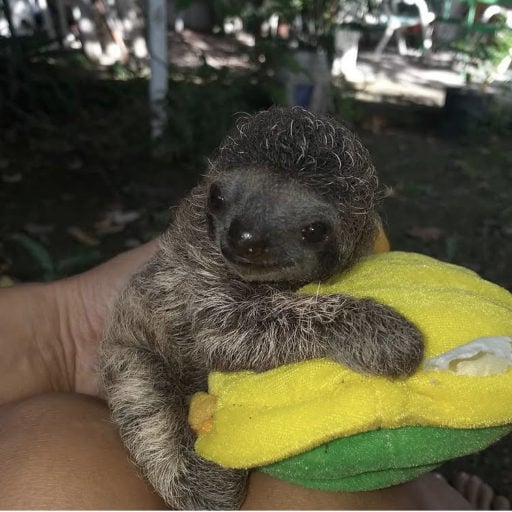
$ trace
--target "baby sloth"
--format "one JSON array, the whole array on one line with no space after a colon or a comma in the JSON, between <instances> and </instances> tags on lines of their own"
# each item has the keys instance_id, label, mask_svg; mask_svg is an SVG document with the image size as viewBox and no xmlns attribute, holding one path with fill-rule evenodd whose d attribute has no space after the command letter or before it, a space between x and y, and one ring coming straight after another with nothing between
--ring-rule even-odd
<instances>
[{"instance_id":1,"label":"baby sloth","mask_svg":"<svg viewBox=\"0 0 512 512\"><path fill-rule=\"evenodd\" d=\"M304 283L321 281L350 267L358 258L371 252L379 222L374 208L380 198L376 173L366 149L345 126L299 108L275 108L242 118L216 154L204 179L178 208L174 222L162 236L158 251L139 273L135 275L119 299L101 348L102 375L112 413L131 456L153 487L173 509L236 509L244 497L246 471L221 468L194 453L194 435L187 423L189 396L207 387L207 377L210 371L268 370L279 365L316 357L328 357L363 373L393 377L408 375L416 369L423 355L422 337L418 330L393 309L370 300L340 295L304 296L295 292Z\"/></svg>"}]
</instances>

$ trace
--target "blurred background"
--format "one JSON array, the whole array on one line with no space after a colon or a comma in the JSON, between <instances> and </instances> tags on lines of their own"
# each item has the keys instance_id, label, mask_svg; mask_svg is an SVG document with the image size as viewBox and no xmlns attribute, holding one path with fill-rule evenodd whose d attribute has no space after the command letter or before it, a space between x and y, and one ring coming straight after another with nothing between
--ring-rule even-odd
<instances>
[{"instance_id":1,"label":"blurred background","mask_svg":"<svg viewBox=\"0 0 512 512\"><path fill-rule=\"evenodd\" d=\"M206 170L208 156L218 144L239 112L253 112L273 104L298 105L344 120L358 133L369 148L384 184L391 190L382 214L393 248L427 254L474 269L484 277L512 291L512 0L211 0L0 0L0 287L31 280L52 280L78 272L158 235L172 218L173 207ZM512 497L512 438L508 438L482 453L454 461L443 468L448 476L459 469L477 473L502 493Z\"/></svg>"}]
</instances>

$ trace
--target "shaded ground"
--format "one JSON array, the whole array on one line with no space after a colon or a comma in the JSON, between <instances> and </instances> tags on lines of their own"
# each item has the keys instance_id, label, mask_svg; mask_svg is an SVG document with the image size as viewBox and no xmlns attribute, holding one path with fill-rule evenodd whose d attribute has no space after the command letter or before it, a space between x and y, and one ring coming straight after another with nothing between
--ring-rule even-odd
<instances>
[{"instance_id":1,"label":"shaded ground","mask_svg":"<svg viewBox=\"0 0 512 512\"><path fill-rule=\"evenodd\" d=\"M512 157L507 140L477 141L470 145L457 144L430 136L390 132L377 135L365 133L363 137L368 145L380 169L384 182L393 186L394 193L388 200L384 209L392 244L395 248L427 254L474 269L486 278L512 290L512 246L511 221L512 175L510 171ZM448 477L461 470L479 475L502 493L512 497L512 436L509 437L480 453L452 461L442 469Z\"/></svg>"},{"instance_id":2,"label":"shaded ground","mask_svg":"<svg viewBox=\"0 0 512 512\"><path fill-rule=\"evenodd\" d=\"M233 113L267 107L272 95L256 81L259 77L218 72L205 65L192 76L180 71L173 74L170 100L171 126L167 141L150 154L145 99L146 82L137 80L98 82L87 74L69 82L65 71L52 71L52 77L60 80L60 90L71 101L69 112L56 107L55 101L44 107L47 89L42 88L33 99L38 108L1 130L0 146L0 275L19 281L51 279L84 269L122 250L156 236L172 216L171 207L188 191L205 168L205 159L231 123ZM488 279L512 290L512 154L507 136L478 135L468 142L445 139L439 135L440 110L355 103L349 99L341 104L339 115L351 120L370 149L384 184L391 186L391 194L382 210L393 248L420 252L473 268ZM512 496L512 437L479 454L452 462L446 470L463 469L478 473L501 492Z\"/></svg>"}]
</instances>

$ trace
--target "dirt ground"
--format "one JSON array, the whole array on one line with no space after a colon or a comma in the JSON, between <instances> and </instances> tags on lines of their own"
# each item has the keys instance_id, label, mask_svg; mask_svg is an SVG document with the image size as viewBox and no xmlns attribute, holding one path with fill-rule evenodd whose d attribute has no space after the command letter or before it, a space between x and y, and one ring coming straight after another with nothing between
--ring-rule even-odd
<instances>
[{"instance_id":1,"label":"dirt ground","mask_svg":"<svg viewBox=\"0 0 512 512\"><path fill-rule=\"evenodd\" d=\"M510 198L512 189L511 154L507 140L483 141L465 145L431 136L398 133L362 134L379 167L384 182L392 186L394 191L383 209L393 248L427 254L474 269L484 277L512 290L512 243L510 231ZM443 466L443 471L448 477L461 470L478 474L503 493L512 496L512 435L488 449L477 454L455 460Z\"/></svg>"},{"instance_id":2,"label":"dirt ground","mask_svg":"<svg viewBox=\"0 0 512 512\"><path fill-rule=\"evenodd\" d=\"M130 85L113 85L106 97L103 88L100 102L90 87L79 93L82 109L74 115L45 115L43 125L40 120L3 127L0 137L0 277L4 282L53 279L82 270L157 235L172 217L172 208L197 180L205 168L205 158L232 119L236 108L250 105L228 104L220 120L217 110L192 103L197 120L213 133L210 146L190 155L199 137L193 130L188 146L168 152L164 145L150 151L144 102L145 82ZM441 136L437 120L441 112L416 110L412 107L378 106L351 104L351 116L354 125L371 152L384 184L390 187L390 194L383 208L383 216L393 248L424 253L474 269L484 277L512 290L512 155L507 135L481 135L468 140L454 140ZM499 491L512 497L512 440L511 436L479 454L456 460L445 466L447 475L461 469L479 474ZM205 93L201 92L193 101L205 102ZM259 99L252 106L266 106ZM179 125L175 129L183 131L186 127Z\"/></svg>"}]
</instances>

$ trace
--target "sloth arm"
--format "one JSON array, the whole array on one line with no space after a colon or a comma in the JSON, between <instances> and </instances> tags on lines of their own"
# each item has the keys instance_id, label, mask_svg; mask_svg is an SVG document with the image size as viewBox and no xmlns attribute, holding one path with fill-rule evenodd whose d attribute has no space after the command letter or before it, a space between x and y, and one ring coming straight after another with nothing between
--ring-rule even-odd
<instances>
[{"instance_id":1,"label":"sloth arm","mask_svg":"<svg viewBox=\"0 0 512 512\"><path fill-rule=\"evenodd\" d=\"M180 360L177 353L173 354L172 344L165 355L160 348L164 345L163 337L167 336L167 324L155 317L155 304L133 283L122 296L101 348L102 377L113 418L118 426L121 436L133 459L144 475L167 504L178 509L233 509L239 507L244 493L245 471L226 470L199 457L193 450L195 436L188 425L188 398L191 388L196 390L205 387L206 369L190 368Z\"/></svg>"},{"instance_id":2,"label":"sloth arm","mask_svg":"<svg viewBox=\"0 0 512 512\"><path fill-rule=\"evenodd\" d=\"M395 376L407 375L414 371L419 364L423 354L422 336L416 328L396 311L369 299L358 299L340 294L308 296L261 286L253 293L227 293L203 297L201 307L196 311L193 325L194 335L206 352L211 368L226 371L249 369L263 371L287 363L318 357L329 357L358 371L369 374Z\"/></svg>"},{"instance_id":3,"label":"sloth arm","mask_svg":"<svg viewBox=\"0 0 512 512\"><path fill-rule=\"evenodd\" d=\"M155 463L160 444L176 445L176 434L181 425L183 414L168 415L169 407L177 411L184 408L179 390L179 377L168 370L165 359L154 350L158 325L151 321L153 316L149 310L141 304L141 298L132 284L122 295L116 306L115 313L100 347L100 358L102 378L113 417L119 428L122 437L136 463L142 468L144 474L152 483L160 480L160 474L168 471L162 461ZM147 441L155 438L159 440L156 445Z\"/></svg>"}]
</instances>

